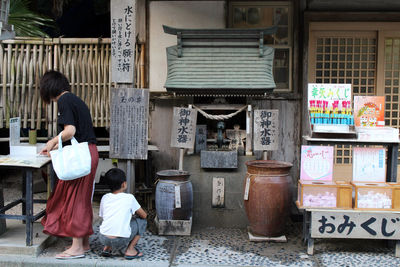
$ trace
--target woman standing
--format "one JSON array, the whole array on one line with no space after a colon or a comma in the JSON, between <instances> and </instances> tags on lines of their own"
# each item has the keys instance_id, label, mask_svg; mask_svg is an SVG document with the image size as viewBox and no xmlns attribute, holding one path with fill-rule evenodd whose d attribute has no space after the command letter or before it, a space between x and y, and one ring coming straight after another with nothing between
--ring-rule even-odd
<instances>
[{"instance_id":1,"label":"woman standing","mask_svg":"<svg viewBox=\"0 0 400 267\"><path fill-rule=\"evenodd\" d=\"M40 83L40 92L42 100L48 104L52 101L57 102L58 108L58 117L57 121L58 129L58 133L62 135L63 144L74 136L78 142L88 142L91 155L91 174L74 180L68 181L58 180L52 194L47 202L46 210L46 214L42 221L44 228L43 232L51 235L65 237L72 237L72 246L56 256L57 259L84 258L86 252L90 250L89 241L89 236L93 234L92 223L93 218L92 205L92 198L94 186L94 180L98 162L98 153L96 145L96 138L93 127L90 112L86 104L78 97L70 92L70 87L68 79L62 74L56 71L48 71L42 77ZM58 137L56 136L47 142L45 146L40 153L49 155L50 151L58 147Z\"/></svg>"}]
</instances>

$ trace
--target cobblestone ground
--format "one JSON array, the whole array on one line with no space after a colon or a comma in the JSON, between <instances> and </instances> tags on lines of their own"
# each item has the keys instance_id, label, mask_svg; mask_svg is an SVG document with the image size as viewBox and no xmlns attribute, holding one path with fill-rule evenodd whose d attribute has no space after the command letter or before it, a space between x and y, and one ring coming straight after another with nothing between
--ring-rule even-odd
<instances>
[{"instance_id":1,"label":"cobblestone ground","mask_svg":"<svg viewBox=\"0 0 400 267\"><path fill-rule=\"evenodd\" d=\"M148 229L139 242L138 247L144 254L142 258L131 261L124 260L119 251L114 251L112 258L106 258L99 256L102 246L98 240L100 219L98 217L99 195L94 200L94 226L95 234L90 238L91 250L86 256L84 260L73 260L63 261L57 260L53 257L71 243L69 238L58 239L56 243L44 250L37 258L23 259L20 264L19 259L15 258L13 264L4 266L65 266L69 265L90 266L194 266L325 266L386 266L400 266L400 259L394 256L394 247L388 246L388 242L377 240L336 240L320 239L315 241L314 248L314 255L310 256L306 254L306 247L301 240L302 222L291 222L287 224L287 243L257 242L249 242L246 229L219 229L215 228L193 229L191 236L159 236L154 233L154 226L151 221L154 216L154 212L150 212ZM12 198L20 194L18 181L8 179L2 184L9 188L4 191L5 199L12 201ZM34 198L46 198L46 193L36 193ZM37 205L35 212L45 207ZM8 257L11 261L13 257Z\"/></svg>"}]
</instances>

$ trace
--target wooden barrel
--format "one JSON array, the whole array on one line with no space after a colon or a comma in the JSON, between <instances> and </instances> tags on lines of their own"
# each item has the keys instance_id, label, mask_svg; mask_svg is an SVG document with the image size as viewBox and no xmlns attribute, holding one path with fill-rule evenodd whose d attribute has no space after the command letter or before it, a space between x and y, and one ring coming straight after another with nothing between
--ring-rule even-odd
<instances>
[{"instance_id":1,"label":"wooden barrel","mask_svg":"<svg viewBox=\"0 0 400 267\"><path fill-rule=\"evenodd\" d=\"M193 197L193 190L191 181L188 179L190 175L187 171L171 170L164 170L156 173L159 180L156 187L156 195L155 199L156 203L156 212L159 220L188 220L192 217Z\"/></svg>"},{"instance_id":2,"label":"wooden barrel","mask_svg":"<svg viewBox=\"0 0 400 267\"><path fill-rule=\"evenodd\" d=\"M284 234L285 226L289 214L290 206L289 172L292 164L285 162L266 160L255 160L246 162L247 172L244 184L245 196L246 194L246 184L248 177L250 180L248 191L248 200L244 200L245 209L250 226L250 231L254 234L269 237L277 237Z\"/></svg>"}]
</instances>

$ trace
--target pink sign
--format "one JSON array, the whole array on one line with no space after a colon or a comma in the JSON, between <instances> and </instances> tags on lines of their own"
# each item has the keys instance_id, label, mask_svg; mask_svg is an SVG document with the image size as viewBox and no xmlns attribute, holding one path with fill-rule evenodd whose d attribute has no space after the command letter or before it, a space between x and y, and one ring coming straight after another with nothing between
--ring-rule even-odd
<instances>
[{"instance_id":1,"label":"pink sign","mask_svg":"<svg viewBox=\"0 0 400 267\"><path fill-rule=\"evenodd\" d=\"M333 152L334 150L332 146L301 146L301 165L300 180L311 180L332 181L333 171Z\"/></svg>"}]
</instances>

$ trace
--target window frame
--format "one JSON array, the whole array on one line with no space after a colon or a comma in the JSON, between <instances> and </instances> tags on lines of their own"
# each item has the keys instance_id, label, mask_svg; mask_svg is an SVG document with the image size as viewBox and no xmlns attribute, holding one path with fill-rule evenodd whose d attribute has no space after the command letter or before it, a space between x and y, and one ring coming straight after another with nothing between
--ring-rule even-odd
<instances>
[{"instance_id":1,"label":"window frame","mask_svg":"<svg viewBox=\"0 0 400 267\"><path fill-rule=\"evenodd\" d=\"M288 8L288 43L280 45L274 44L264 44L277 49L288 49L289 58L288 65L288 88L274 89L274 93L294 93L293 84L293 76L294 68L293 70L294 60L294 40L294 35L293 14L294 16L293 7L293 3L290 1L271 1L269 2L243 1L233 2L229 2L228 13L228 27L233 29L233 9L236 7L243 7L247 8L252 7L263 7L284 8Z\"/></svg>"}]
</instances>

